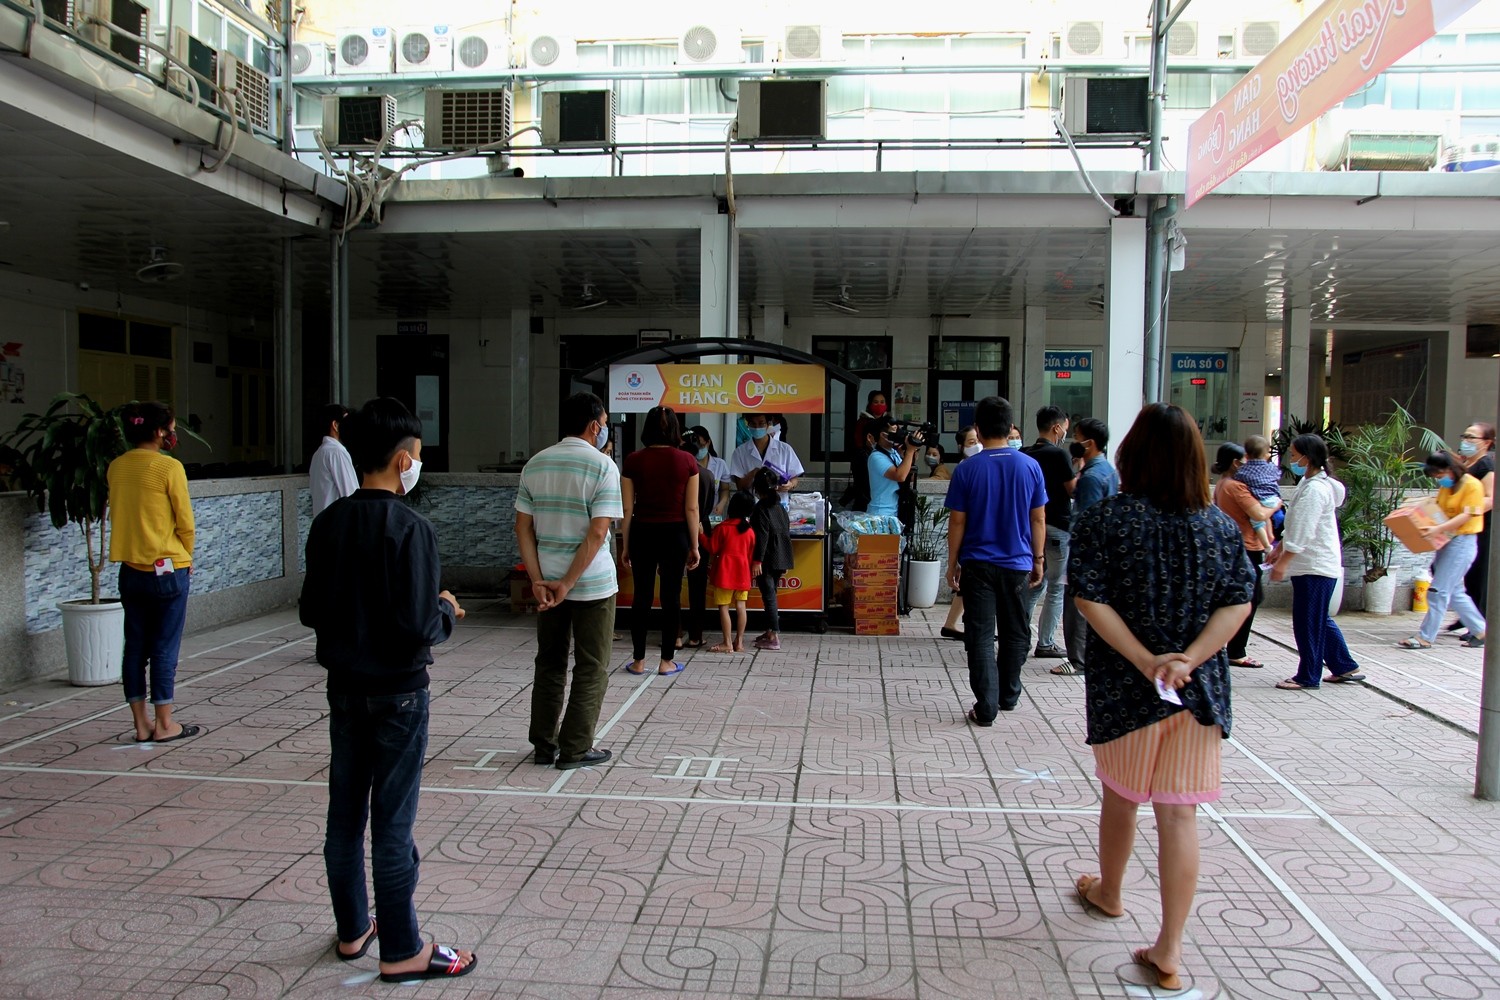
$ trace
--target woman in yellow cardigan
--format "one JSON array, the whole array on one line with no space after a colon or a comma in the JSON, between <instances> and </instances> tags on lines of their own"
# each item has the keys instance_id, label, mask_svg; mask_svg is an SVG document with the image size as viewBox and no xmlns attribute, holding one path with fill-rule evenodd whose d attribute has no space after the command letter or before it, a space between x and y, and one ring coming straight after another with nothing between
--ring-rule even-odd
<instances>
[{"instance_id":1,"label":"woman in yellow cardigan","mask_svg":"<svg viewBox=\"0 0 1500 1000\"><path fill-rule=\"evenodd\" d=\"M133 716L136 742L167 742L196 736L202 727L175 723L172 719L175 677L188 600L195 526L182 463L165 454L177 445L173 410L160 403L131 403L123 409L121 421L126 441L134 447L111 462L108 471L111 529L110 560L120 563L119 591L126 618L122 678L125 695ZM150 700L154 710L154 720L146 711L148 660Z\"/></svg>"}]
</instances>

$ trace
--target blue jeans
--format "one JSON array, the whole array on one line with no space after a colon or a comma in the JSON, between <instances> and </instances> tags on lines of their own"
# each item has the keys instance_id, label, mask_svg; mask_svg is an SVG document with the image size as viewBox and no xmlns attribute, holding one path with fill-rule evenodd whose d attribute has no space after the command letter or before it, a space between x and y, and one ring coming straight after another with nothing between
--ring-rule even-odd
<instances>
[{"instance_id":1,"label":"blue jeans","mask_svg":"<svg viewBox=\"0 0 1500 1000\"><path fill-rule=\"evenodd\" d=\"M1478 535L1455 535L1437 552L1432 569L1433 578L1428 595L1428 610L1419 629L1419 637L1430 644L1435 640L1446 611L1451 607L1471 634L1478 636L1486 634L1486 623L1481 611L1467 592L1465 576L1476 559Z\"/></svg>"},{"instance_id":2,"label":"blue jeans","mask_svg":"<svg viewBox=\"0 0 1500 1000\"><path fill-rule=\"evenodd\" d=\"M1339 676L1357 671L1359 666L1350 653L1340 628L1330 615L1328 606L1336 584L1336 579L1318 576L1301 575L1291 577L1293 589L1293 632L1299 656L1298 671L1294 679L1303 686L1315 688L1321 685L1323 667L1325 663L1332 675Z\"/></svg>"},{"instance_id":3,"label":"blue jeans","mask_svg":"<svg viewBox=\"0 0 1500 1000\"><path fill-rule=\"evenodd\" d=\"M1044 582L1037 588L1027 588L1025 595L1025 612L1028 631L1031 616L1039 599L1043 605L1038 631L1037 647L1056 646L1056 632L1063 618L1065 577L1070 545L1070 533L1048 525L1046 531Z\"/></svg>"},{"instance_id":4,"label":"blue jeans","mask_svg":"<svg viewBox=\"0 0 1500 1000\"><path fill-rule=\"evenodd\" d=\"M1015 709L1022 691L1021 670L1026 658L1029 644L1029 622L1024 602L1028 573L1021 570L1009 570L992 563L970 562L961 564L960 589L964 599L965 642L972 689L976 700L973 707L976 720L981 725L991 724L998 711ZM1000 648L997 658L996 643L997 629Z\"/></svg>"},{"instance_id":5,"label":"blue jeans","mask_svg":"<svg viewBox=\"0 0 1500 1000\"><path fill-rule=\"evenodd\" d=\"M126 702L143 702L147 696L147 663L149 659L150 702L154 705L169 705L174 702L175 678L190 589L190 572L186 569L159 576L152 572L143 572L122 564L119 573L119 591L125 615L122 680Z\"/></svg>"},{"instance_id":6,"label":"blue jeans","mask_svg":"<svg viewBox=\"0 0 1500 1000\"><path fill-rule=\"evenodd\" d=\"M339 940L355 941L369 929L370 917L365 881L364 834L367 818L371 829L371 857L382 962L396 962L417 955L423 946L412 896L418 881L419 855L412 837L428 731L429 691L425 690L402 694L375 696L329 694L331 758L329 773L329 802L324 857Z\"/></svg>"}]
</instances>

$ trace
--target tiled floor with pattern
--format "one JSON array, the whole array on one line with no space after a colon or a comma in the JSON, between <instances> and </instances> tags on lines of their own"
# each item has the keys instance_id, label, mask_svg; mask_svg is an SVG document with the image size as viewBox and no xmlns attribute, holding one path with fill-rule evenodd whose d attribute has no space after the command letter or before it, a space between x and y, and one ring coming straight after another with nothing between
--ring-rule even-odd
<instances>
[{"instance_id":1,"label":"tiled floor with pattern","mask_svg":"<svg viewBox=\"0 0 1500 1000\"><path fill-rule=\"evenodd\" d=\"M598 743L616 752L609 765L564 773L532 764L525 736L534 622L478 601L434 666L431 737L417 837L423 856L418 904L428 935L480 952L473 975L399 995L567 1000L740 997L1019 998L1156 996L1129 951L1152 940L1157 921L1153 824L1145 810L1122 921L1085 914L1071 893L1075 875L1092 870L1098 791L1083 733L1080 679L1049 675L1050 660L1028 662L1022 706L985 731L967 725L962 645L936 638L939 616L918 612L891 639L788 633L779 652L692 656L676 677L612 675ZM327 737L323 679L308 632L285 612L188 639L179 684L179 717L207 731L182 744L134 746L118 690L38 684L0 695L0 999L211 1000L384 996L373 957L347 966L335 961L321 854ZM1481 654L1446 639L1430 653L1394 649L1415 620L1343 617L1370 683L1286 693L1270 685L1293 671L1288 618L1265 612L1252 650L1268 668L1235 671L1235 737L1225 746L1225 798L1202 814L1203 871L1185 957L1188 997L1466 998L1500 996L1500 806L1472 799Z\"/></svg>"}]
</instances>

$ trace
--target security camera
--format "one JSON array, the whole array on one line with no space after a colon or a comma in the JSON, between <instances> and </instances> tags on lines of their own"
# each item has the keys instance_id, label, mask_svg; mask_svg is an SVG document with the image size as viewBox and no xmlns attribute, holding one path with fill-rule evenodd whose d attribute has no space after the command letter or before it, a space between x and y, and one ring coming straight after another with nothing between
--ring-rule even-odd
<instances>
[{"instance_id":1,"label":"security camera","mask_svg":"<svg viewBox=\"0 0 1500 1000\"><path fill-rule=\"evenodd\" d=\"M90 286L88 282L80 281L76 286L79 291L86 293L90 291Z\"/></svg>"}]
</instances>

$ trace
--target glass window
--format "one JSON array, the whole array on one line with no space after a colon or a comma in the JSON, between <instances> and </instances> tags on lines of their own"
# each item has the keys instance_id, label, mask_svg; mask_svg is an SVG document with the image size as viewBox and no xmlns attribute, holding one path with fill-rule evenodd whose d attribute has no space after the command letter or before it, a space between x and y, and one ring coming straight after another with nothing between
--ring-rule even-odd
<instances>
[{"instance_id":1,"label":"glass window","mask_svg":"<svg viewBox=\"0 0 1500 1000\"><path fill-rule=\"evenodd\" d=\"M1218 99L1214 96L1213 75L1200 73L1167 73L1167 105L1172 108L1209 108Z\"/></svg>"},{"instance_id":2,"label":"glass window","mask_svg":"<svg viewBox=\"0 0 1500 1000\"><path fill-rule=\"evenodd\" d=\"M295 94L295 124L299 126L320 127L322 122L322 111L321 96L305 94L299 90Z\"/></svg>"},{"instance_id":3,"label":"glass window","mask_svg":"<svg viewBox=\"0 0 1500 1000\"><path fill-rule=\"evenodd\" d=\"M126 322L119 318L88 313L80 313L78 317L79 348L83 350L103 351L122 354L127 352L126 329Z\"/></svg>"},{"instance_id":4,"label":"glass window","mask_svg":"<svg viewBox=\"0 0 1500 1000\"><path fill-rule=\"evenodd\" d=\"M947 78L950 91L950 113L955 114L981 114L1019 110L1025 106L1026 74L953 74ZM954 38L951 42L951 57L955 63L970 65L995 64L1022 60L1024 56L1024 40L1019 38Z\"/></svg>"},{"instance_id":5,"label":"glass window","mask_svg":"<svg viewBox=\"0 0 1500 1000\"><path fill-rule=\"evenodd\" d=\"M814 340L812 353L821 359L861 375L861 384L856 391L835 380L831 380L828 410L832 417L830 431L832 450L830 461L848 460L858 452L860 445L853 440L858 415L864 408L868 392L875 389L890 393L892 340L887 337L867 338L819 337ZM815 459L824 459L823 415L814 415L812 419L812 454Z\"/></svg>"},{"instance_id":6,"label":"glass window","mask_svg":"<svg viewBox=\"0 0 1500 1000\"><path fill-rule=\"evenodd\" d=\"M916 113L945 112L947 105L947 80L941 74L919 74L911 76L888 74L869 78L870 110ZM946 56L946 38L910 38L906 39L871 39L871 61L880 64L899 64L906 61L922 64L941 62Z\"/></svg>"},{"instance_id":7,"label":"glass window","mask_svg":"<svg viewBox=\"0 0 1500 1000\"><path fill-rule=\"evenodd\" d=\"M250 37L247 31L234 22L228 22L226 29L226 49L244 62L250 62L250 51L249 47Z\"/></svg>"},{"instance_id":8,"label":"glass window","mask_svg":"<svg viewBox=\"0 0 1500 1000\"><path fill-rule=\"evenodd\" d=\"M1420 73L1391 74L1389 81L1390 105L1391 109L1452 110L1456 105L1456 95L1459 81L1455 74ZM1456 35L1438 35L1424 42L1415 52L1416 59L1422 61L1435 61L1456 57L1459 41Z\"/></svg>"},{"instance_id":9,"label":"glass window","mask_svg":"<svg viewBox=\"0 0 1500 1000\"><path fill-rule=\"evenodd\" d=\"M830 78L827 96L829 116L862 112L865 107L865 76L837 75ZM843 42L845 61L858 64L866 62L868 58L865 38L845 38Z\"/></svg>"},{"instance_id":10,"label":"glass window","mask_svg":"<svg viewBox=\"0 0 1500 1000\"><path fill-rule=\"evenodd\" d=\"M621 80L616 82L617 111L621 115L681 115L685 113L684 96L684 81L679 79L658 80ZM612 45L613 65L617 67L667 67L676 63L676 45L662 44Z\"/></svg>"},{"instance_id":11,"label":"glass window","mask_svg":"<svg viewBox=\"0 0 1500 1000\"><path fill-rule=\"evenodd\" d=\"M940 430L950 433L972 418L973 403L992 395L1004 395L1003 387L1008 386L1008 340L983 338L934 338L929 341L928 417L939 424ZM952 448L953 440L949 435L944 442L945 450Z\"/></svg>"},{"instance_id":12,"label":"glass window","mask_svg":"<svg viewBox=\"0 0 1500 1000\"><path fill-rule=\"evenodd\" d=\"M1381 74L1376 77L1363 88L1346 98L1343 103L1343 107L1351 109L1367 107L1382 107L1386 104L1387 84L1387 75Z\"/></svg>"},{"instance_id":13,"label":"glass window","mask_svg":"<svg viewBox=\"0 0 1500 1000\"><path fill-rule=\"evenodd\" d=\"M217 50L223 47L224 19L222 15L205 6L198 6L197 11L197 28L195 36Z\"/></svg>"},{"instance_id":14,"label":"glass window","mask_svg":"<svg viewBox=\"0 0 1500 1000\"><path fill-rule=\"evenodd\" d=\"M172 358L172 346L171 327L134 322L130 326L130 354L140 357L163 358L168 359Z\"/></svg>"},{"instance_id":15,"label":"glass window","mask_svg":"<svg viewBox=\"0 0 1500 1000\"><path fill-rule=\"evenodd\" d=\"M959 371L976 369L1003 370L1007 356L1007 342L977 338L946 338L933 345L931 360L934 368L941 371Z\"/></svg>"}]
</instances>

